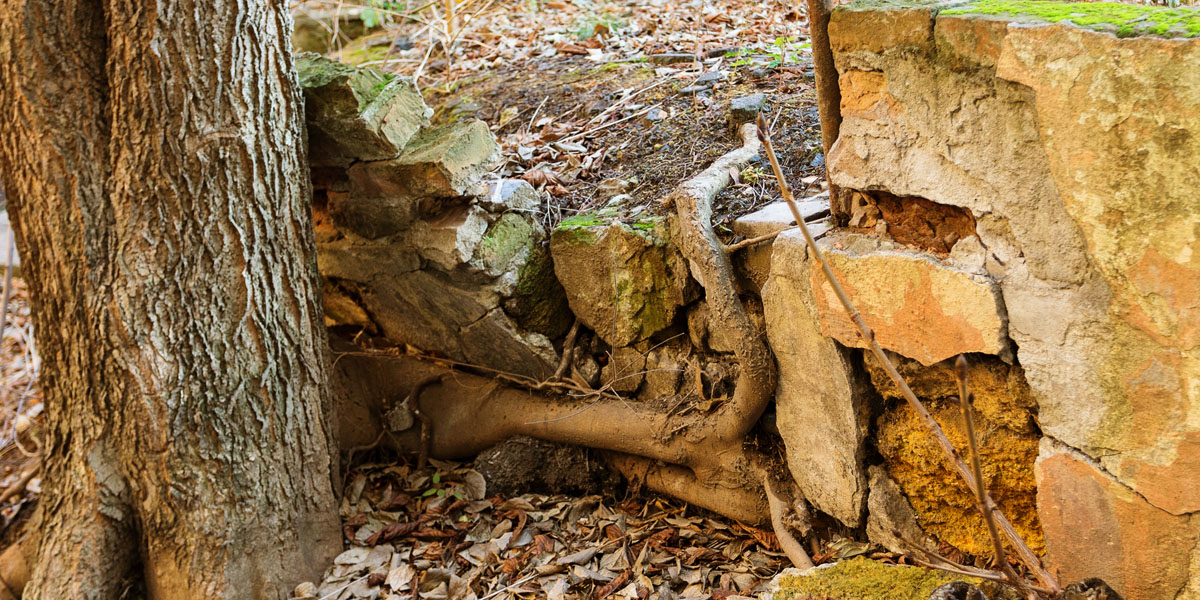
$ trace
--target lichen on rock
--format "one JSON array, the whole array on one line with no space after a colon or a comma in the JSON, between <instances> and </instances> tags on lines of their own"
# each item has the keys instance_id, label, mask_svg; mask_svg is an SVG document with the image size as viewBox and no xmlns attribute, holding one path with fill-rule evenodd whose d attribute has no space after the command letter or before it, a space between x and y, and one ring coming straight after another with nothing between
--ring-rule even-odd
<instances>
[{"instance_id":1,"label":"lichen on rock","mask_svg":"<svg viewBox=\"0 0 1200 600\"><path fill-rule=\"evenodd\" d=\"M630 224L598 214L584 214L562 222L552 234L550 246L555 272L565 291L572 310L581 321L614 347L626 346L649 338L671 324L678 309L685 304L693 288L684 257L671 244L666 224L661 218L645 218Z\"/></svg>"},{"instance_id":2,"label":"lichen on rock","mask_svg":"<svg viewBox=\"0 0 1200 600\"><path fill-rule=\"evenodd\" d=\"M877 444L889 473L910 500L925 531L970 554L989 554L992 546L972 492L947 461L917 414L901 399L901 394L872 356L865 361L874 385L890 404L879 419ZM1032 549L1040 552L1044 545L1041 527L1036 514L1036 483L1033 469L1041 437L1034 424L1036 405L1019 367L1010 366L993 357L974 356L969 371L969 386L976 399L974 404L983 469L990 493ZM925 368L914 361L898 360L898 369L963 456L969 456L955 378L949 361Z\"/></svg>"},{"instance_id":3,"label":"lichen on rock","mask_svg":"<svg viewBox=\"0 0 1200 600\"><path fill-rule=\"evenodd\" d=\"M803 571L789 570L779 576L771 596L772 600L928 600L932 592L941 585L955 581L962 580L977 586L992 595L998 585L973 578L965 578L939 571L909 566L887 564L863 557L857 557L839 562L832 566L822 566Z\"/></svg>"},{"instance_id":4,"label":"lichen on rock","mask_svg":"<svg viewBox=\"0 0 1200 600\"><path fill-rule=\"evenodd\" d=\"M310 136L311 157L315 164L344 166L355 160L383 160L396 157L415 134L428 123L432 113L413 83L407 79L373 69L350 66L308 52L296 58L300 83L305 95L305 110Z\"/></svg>"}]
</instances>

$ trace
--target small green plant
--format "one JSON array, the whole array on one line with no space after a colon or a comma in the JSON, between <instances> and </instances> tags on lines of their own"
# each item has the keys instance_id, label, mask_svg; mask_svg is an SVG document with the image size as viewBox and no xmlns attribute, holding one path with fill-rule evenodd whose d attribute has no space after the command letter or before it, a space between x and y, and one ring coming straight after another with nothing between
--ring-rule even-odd
<instances>
[{"instance_id":1,"label":"small green plant","mask_svg":"<svg viewBox=\"0 0 1200 600\"><path fill-rule=\"evenodd\" d=\"M373 28L387 22L387 18L390 13L399 12L404 12L408 10L408 4L407 0L368 0L367 4L360 14L361 19L367 28Z\"/></svg>"},{"instance_id":2,"label":"small green plant","mask_svg":"<svg viewBox=\"0 0 1200 600\"><path fill-rule=\"evenodd\" d=\"M776 37L766 52L767 61L765 67L771 69L779 68L785 64L800 63L802 53L811 51L811 42L798 43L795 38ZM736 67L756 64L758 58L763 56L762 52L748 48L744 48L734 52L729 53L725 56L739 57L731 66Z\"/></svg>"},{"instance_id":3,"label":"small green plant","mask_svg":"<svg viewBox=\"0 0 1200 600\"><path fill-rule=\"evenodd\" d=\"M443 485L440 471L435 471L431 478L431 486L422 493L420 497L428 497L433 496L442 497L449 495L461 501L464 497L461 491L457 489L457 485L450 483Z\"/></svg>"},{"instance_id":4,"label":"small green plant","mask_svg":"<svg viewBox=\"0 0 1200 600\"><path fill-rule=\"evenodd\" d=\"M581 40L589 39L597 34L597 30L607 31L611 32L626 26L626 23L619 18L615 16L604 14L588 14L578 20L573 28L573 33L575 37Z\"/></svg>"}]
</instances>

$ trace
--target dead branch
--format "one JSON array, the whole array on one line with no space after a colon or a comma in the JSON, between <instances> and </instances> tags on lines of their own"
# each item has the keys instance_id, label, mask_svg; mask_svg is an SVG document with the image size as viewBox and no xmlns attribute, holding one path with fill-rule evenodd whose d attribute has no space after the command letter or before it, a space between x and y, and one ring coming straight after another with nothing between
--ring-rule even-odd
<instances>
[{"instance_id":1,"label":"dead branch","mask_svg":"<svg viewBox=\"0 0 1200 600\"><path fill-rule=\"evenodd\" d=\"M1003 544L998 532L994 516L994 512L997 508L987 492L981 465L981 457L976 437L971 402L973 398L969 391L968 378L968 364L965 356L959 355L955 364L955 373L958 385L959 395L972 463L972 467L975 483L974 491L978 508L985 522L994 550L996 563L1011 585L1015 587L1026 597L1033 595L1022 578L1017 575L1007 560Z\"/></svg>"},{"instance_id":2,"label":"dead branch","mask_svg":"<svg viewBox=\"0 0 1200 600\"><path fill-rule=\"evenodd\" d=\"M739 242L725 246L724 251L728 254L732 254L744 248L764 242L773 240L782 233L795 228L789 227L775 232L743 240Z\"/></svg>"},{"instance_id":3,"label":"dead branch","mask_svg":"<svg viewBox=\"0 0 1200 600\"><path fill-rule=\"evenodd\" d=\"M805 225L787 182L784 178L770 140L770 134L764 119L760 117L758 121L765 150L780 185L781 193L797 221L809 250L821 265L824 274L849 317L858 327L859 333L892 380L902 392L909 405L916 412L951 464L971 489L975 488L975 476L959 455L939 425L909 387L876 340L873 333L847 295L822 252ZM1061 590L1055 578L1043 568L1037 557L998 508L992 512L999 527L1003 530L1010 543L1017 549L1022 560L1044 585L1056 593ZM985 496L989 505L996 506L990 496Z\"/></svg>"}]
</instances>

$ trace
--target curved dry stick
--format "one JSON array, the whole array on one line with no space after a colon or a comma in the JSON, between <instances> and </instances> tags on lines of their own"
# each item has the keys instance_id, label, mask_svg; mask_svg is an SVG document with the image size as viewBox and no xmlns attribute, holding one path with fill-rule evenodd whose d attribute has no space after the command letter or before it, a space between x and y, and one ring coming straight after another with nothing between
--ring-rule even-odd
<instances>
[{"instance_id":1,"label":"curved dry stick","mask_svg":"<svg viewBox=\"0 0 1200 600\"><path fill-rule=\"evenodd\" d=\"M915 411L946 457L970 488L975 489L975 477L951 443L939 425L912 391L875 339L875 335L854 306L804 222L787 181L783 176L771 144L767 125L760 115L758 123L766 152L781 189L781 193L797 221L809 249L819 262L826 277L847 314L859 329L859 333L892 380L901 391L911 408ZM1040 561L998 507L993 513L998 525L1010 542L1017 550L1022 560L1044 585L1057 593L1061 588L1054 577L1042 566ZM986 496L987 502L992 506L996 506L992 497Z\"/></svg>"},{"instance_id":2,"label":"curved dry stick","mask_svg":"<svg viewBox=\"0 0 1200 600\"><path fill-rule=\"evenodd\" d=\"M803 546L792 536L783 520L786 508L785 503L780 493L775 488L775 483L768 474L764 474L763 481L769 505L772 526L777 539L784 552L792 563L794 567L802 569L812 568L814 564Z\"/></svg>"}]
</instances>

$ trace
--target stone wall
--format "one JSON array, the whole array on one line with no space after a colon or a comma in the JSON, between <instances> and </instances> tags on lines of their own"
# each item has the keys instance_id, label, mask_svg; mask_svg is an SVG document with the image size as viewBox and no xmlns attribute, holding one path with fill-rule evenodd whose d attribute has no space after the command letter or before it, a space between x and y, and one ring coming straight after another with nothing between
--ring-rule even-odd
<instances>
[{"instance_id":1,"label":"stone wall","mask_svg":"<svg viewBox=\"0 0 1200 600\"><path fill-rule=\"evenodd\" d=\"M1100 574L1129 598L1166 599L1200 597L1200 492L1200 193L1200 41L1199 16L1144 8L986 2L948 5L855 4L836 10L829 28L842 94L843 125L829 159L832 182L864 196L848 218L861 224L823 242L884 347L926 366L962 351L988 354L1019 369L1034 403L1036 425L996 429L1017 436L1006 446L1039 447L1035 470L1037 511L1050 565L1066 579ZM961 238L946 252L888 241L893 224L876 206L897 197L914 221L927 214L932 241L937 243L939 217L922 202L965 209L973 216L976 236ZM822 331L849 346L860 345L834 303L817 301ZM997 483L1034 490L1027 474L1012 471ZM879 434L886 461L890 422L884 419ZM1013 405L1001 413L1019 417L1025 408ZM902 466L890 461L888 468L899 481ZM820 274L810 268L813 288L822 286Z\"/></svg>"},{"instance_id":2,"label":"stone wall","mask_svg":"<svg viewBox=\"0 0 1200 600\"><path fill-rule=\"evenodd\" d=\"M836 10L829 28L842 92L843 128L828 159L831 179L851 196L851 213L828 219L827 197L808 198L800 207L846 289L897 365L957 446L966 448L950 363L959 353L969 356L985 473L993 494L1017 528L1066 582L1099 575L1132 600L1200 599L1200 193L1200 40L1200 26L1167 9L1132 7L1106 21L1099 5L1050 10L1034 3L1035 16L998 14L1023 2L974 5L849 5ZM566 349L573 379L672 411L709 411L730 393L737 371L729 331L709 317L703 293L675 245L672 216L620 200L554 224L545 219L545 199L527 183L493 177L499 153L487 125L474 121L431 127L421 95L405 80L308 57L300 60L310 122L318 245L328 323L344 332L499 371L543 380L556 370ZM947 543L967 553L987 554L989 542L972 500L855 332L801 236L792 228L768 243L733 255L746 305L773 349L780 369L773 417L794 479L812 507L884 547L906 551L894 530L921 544ZM778 203L734 222L735 233L748 239L791 227L791 214Z\"/></svg>"}]
</instances>

